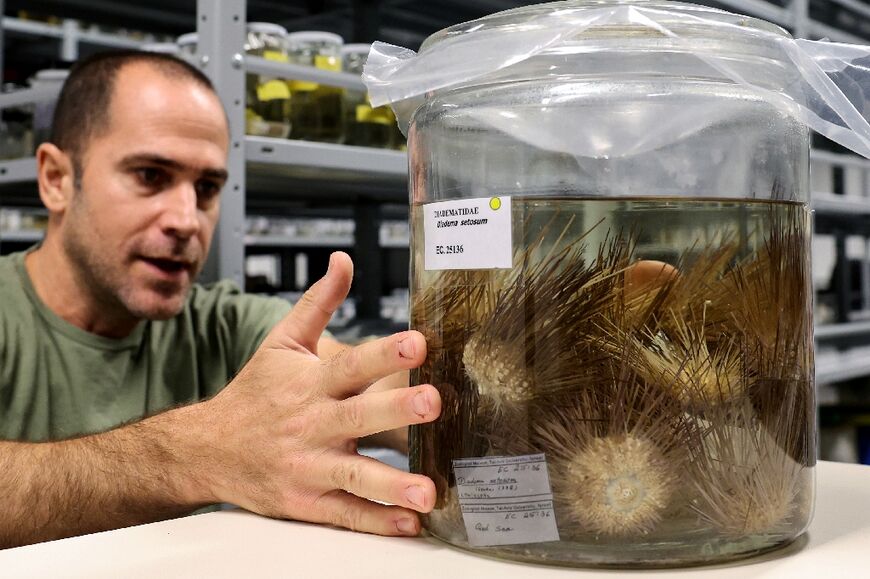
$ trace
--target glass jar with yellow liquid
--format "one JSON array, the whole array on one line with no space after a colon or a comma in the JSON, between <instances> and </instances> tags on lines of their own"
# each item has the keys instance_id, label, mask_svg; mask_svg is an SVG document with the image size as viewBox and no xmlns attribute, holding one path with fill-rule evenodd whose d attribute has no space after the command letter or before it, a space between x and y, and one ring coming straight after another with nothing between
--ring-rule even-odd
<instances>
[{"instance_id":1,"label":"glass jar with yellow liquid","mask_svg":"<svg viewBox=\"0 0 870 579\"><path fill-rule=\"evenodd\" d=\"M337 143L343 139L342 96L344 91L340 88L327 86L316 82L295 79L291 79L286 83L290 93L290 109L291 125L290 138ZM286 38L286 48L290 63L316 67L326 71L340 72L342 67L340 51L344 40L337 34L319 31L302 31L288 34Z\"/></svg>"},{"instance_id":2,"label":"glass jar with yellow liquid","mask_svg":"<svg viewBox=\"0 0 870 579\"><path fill-rule=\"evenodd\" d=\"M282 79L249 73L246 77L246 133L253 135L286 138L290 132L290 93L287 83ZM288 62L288 57L285 47L286 29L279 25L271 23L248 23L245 47L246 54L280 62Z\"/></svg>"},{"instance_id":3,"label":"glass jar with yellow liquid","mask_svg":"<svg viewBox=\"0 0 870 579\"><path fill-rule=\"evenodd\" d=\"M381 148L391 148L393 132L397 130L396 119L392 111L388 106L372 107L365 91L346 90L344 96L345 144ZM361 76L371 44L350 44L344 46L341 51L343 71L349 73Z\"/></svg>"}]
</instances>

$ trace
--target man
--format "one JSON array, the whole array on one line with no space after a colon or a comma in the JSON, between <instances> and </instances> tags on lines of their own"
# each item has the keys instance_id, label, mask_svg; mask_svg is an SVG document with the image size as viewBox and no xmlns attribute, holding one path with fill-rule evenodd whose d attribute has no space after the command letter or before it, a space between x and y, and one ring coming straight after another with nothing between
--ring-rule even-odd
<instances>
[{"instance_id":1,"label":"man","mask_svg":"<svg viewBox=\"0 0 870 579\"><path fill-rule=\"evenodd\" d=\"M225 113L208 80L194 68L170 57L140 53L101 54L74 67L58 101L52 139L37 150L39 193L50 215L45 239L37 249L0 259L0 495L0 546L10 546L146 522L188 513L205 505L226 501L268 516L327 523L385 535L416 535L419 531L417 512L428 512L434 504L434 486L428 478L397 470L356 454L358 438L437 418L441 400L432 385L395 389L371 383L422 364L427 350L420 333L405 332L350 349L320 335L350 288L352 265L345 253L333 254L328 271L286 316L288 306L278 300L242 295L227 282L207 289L192 284L206 256L218 215L229 139Z\"/></svg>"}]
</instances>

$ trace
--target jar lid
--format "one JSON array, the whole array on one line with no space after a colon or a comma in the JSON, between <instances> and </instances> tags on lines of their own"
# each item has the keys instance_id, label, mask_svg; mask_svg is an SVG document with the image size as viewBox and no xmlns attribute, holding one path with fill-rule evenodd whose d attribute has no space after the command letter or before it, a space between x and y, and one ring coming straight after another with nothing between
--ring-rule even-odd
<instances>
[{"instance_id":1,"label":"jar lid","mask_svg":"<svg viewBox=\"0 0 870 579\"><path fill-rule=\"evenodd\" d=\"M198 44L198 33L192 32L178 36L176 40L176 44L180 47L196 45Z\"/></svg>"},{"instance_id":2,"label":"jar lid","mask_svg":"<svg viewBox=\"0 0 870 579\"><path fill-rule=\"evenodd\" d=\"M65 81L69 75L69 70L63 69L46 69L38 71L35 75L35 79L41 81Z\"/></svg>"},{"instance_id":3,"label":"jar lid","mask_svg":"<svg viewBox=\"0 0 870 579\"><path fill-rule=\"evenodd\" d=\"M179 53L180 46L175 43L164 42L162 43L151 43L145 44L140 47L142 51L164 54L175 55Z\"/></svg>"},{"instance_id":4,"label":"jar lid","mask_svg":"<svg viewBox=\"0 0 870 579\"><path fill-rule=\"evenodd\" d=\"M319 43L332 44L341 46L344 42L343 38L339 35L334 33L323 31L299 31L287 34L287 41L294 43Z\"/></svg>"},{"instance_id":5,"label":"jar lid","mask_svg":"<svg viewBox=\"0 0 870 579\"><path fill-rule=\"evenodd\" d=\"M262 22L249 22L247 25L247 31L260 34L283 37L287 36L287 30L282 26L274 23Z\"/></svg>"},{"instance_id":6,"label":"jar lid","mask_svg":"<svg viewBox=\"0 0 870 579\"><path fill-rule=\"evenodd\" d=\"M371 48L371 43L354 43L352 44L347 44L342 47L340 52L342 56L350 55L355 54L367 55Z\"/></svg>"}]
</instances>

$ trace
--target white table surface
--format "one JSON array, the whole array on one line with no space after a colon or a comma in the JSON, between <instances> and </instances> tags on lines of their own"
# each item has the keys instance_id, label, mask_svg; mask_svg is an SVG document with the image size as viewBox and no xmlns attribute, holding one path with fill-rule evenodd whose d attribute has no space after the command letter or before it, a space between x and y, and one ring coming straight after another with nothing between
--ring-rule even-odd
<instances>
[{"instance_id":1,"label":"white table surface","mask_svg":"<svg viewBox=\"0 0 870 579\"><path fill-rule=\"evenodd\" d=\"M786 549L736 565L701 568L636 572L567 569L500 561L463 552L433 538L385 538L303 523L272 520L242 511L224 511L0 551L0 577L127 577L233 577L372 578L503 579L567 577L616 579L646 574L658 577L701 578L870 578L870 467L826 462L821 462L817 470L818 493L815 516L807 535Z\"/></svg>"}]
</instances>

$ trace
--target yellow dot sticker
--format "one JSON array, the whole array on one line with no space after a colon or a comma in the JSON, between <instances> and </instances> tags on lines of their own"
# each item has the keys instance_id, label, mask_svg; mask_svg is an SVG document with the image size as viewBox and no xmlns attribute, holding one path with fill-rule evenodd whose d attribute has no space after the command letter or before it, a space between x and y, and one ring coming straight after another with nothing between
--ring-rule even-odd
<instances>
[{"instance_id":1,"label":"yellow dot sticker","mask_svg":"<svg viewBox=\"0 0 870 579\"><path fill-rule=\"evenodd\" d=\"M501 208L502 203L499 197L494 197L489 200L489 205L492 210L497 210Z\"/></svg>"}]
</instances>

